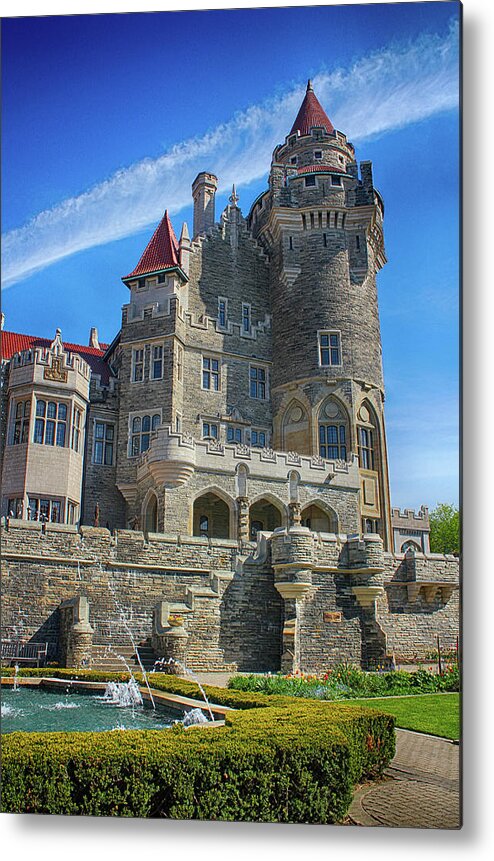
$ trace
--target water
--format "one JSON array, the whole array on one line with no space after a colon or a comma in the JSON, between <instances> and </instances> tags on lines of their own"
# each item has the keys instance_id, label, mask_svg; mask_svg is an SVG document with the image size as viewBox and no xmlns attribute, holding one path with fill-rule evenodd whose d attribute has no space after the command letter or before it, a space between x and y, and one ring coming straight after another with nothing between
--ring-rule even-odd
<instances>
[{"instance_id":1,"label":"water","mask_svg":"<svg viewBox=\"0 0 494 861\"><path fill-rule=\"evenodd\" d=\"M98 732L116 729L163 729L171 726L185 714L159 705L155 709L142 705L136 705L129 684L124 683L122 687L127 688L128 700L124 705L123 689L118 695L114 692L116 701L109 695L99 696L71 691L66 694L56 691L33 689L24 686L18 691L2 689L1 720L2 734L17 731L32 732L81 731L85 732L94 731Z\"/></svg>"},{"instance_id":2,"label":"water","mask_svg":"<svg viewBox=\"0 0 494 861\"><path fill-rule=\"evenodd\" d=\"M198 686L207 708L210 716L210 720L213 721L214 717L206 694L197 676L184 664L176 659L171 657L169 658L161 658L156 661L151 672L152 673L162 671L166 671L166 666L169 665L174 664L181 669L183 673L191 678Z\"/></svg>"},{"instance_id":3,"label":"water","mask_svg":"<svg viewBox=\"0 0 494 861\"><path fill-rule=\"evenodd\" d=\"M110 580L108 584L113 600L121 621L126 631L136 655L141 671L145 683L147 688L153 710L156 708L155 703L148 680L147 674L142 663L138 648L129 625L126 618L124 610L120 606L117 600L115 589ZM122 656L116 656L120 658Z\"/></svg>"}]
</instances>

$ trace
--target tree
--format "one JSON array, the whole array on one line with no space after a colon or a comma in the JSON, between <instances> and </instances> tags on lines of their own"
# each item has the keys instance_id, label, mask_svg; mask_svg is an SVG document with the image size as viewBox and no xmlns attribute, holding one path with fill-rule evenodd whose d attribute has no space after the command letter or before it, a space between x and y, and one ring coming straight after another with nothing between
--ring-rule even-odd
<instances>
[{"instance_id":1,"label":"tree","mask_svg":"<svg viewBox=\"0 0 494 861\"><path fill-rule=\"evenodd\" d=\"M430 542L431 552L440 553L459 553L460 549L460 534L459 511L455 506L447 503L439 503L434 510L430 512Z\"/></svg>"}]
</instances>

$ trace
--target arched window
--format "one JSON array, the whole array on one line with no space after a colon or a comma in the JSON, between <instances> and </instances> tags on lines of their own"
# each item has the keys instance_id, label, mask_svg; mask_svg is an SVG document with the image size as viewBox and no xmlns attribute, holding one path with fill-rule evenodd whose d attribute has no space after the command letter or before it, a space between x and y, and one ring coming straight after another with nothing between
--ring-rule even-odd
<instances>
[{"instance_id":1,"label":"arched window","mask_svg":"<svg viewBox=\"0 0 494 861\"><path fill-rule=\"evenodd\" d=\"M346 412L342 406L333 398L329 398L324 403L319 412L319 455L325 459L334 460L347 460L349 440L349 427Z\"/></svg>"},{"instance_id":2,"label":"arched window","mask_svg":"<svg viewBox=\"0 0 494 861\"><path fill-rule=\"evenodd\" d=\"M161 416L158 412L154 414L149 414L137 415L133 417L131 424L130 457L136 456L148 449L150 444L150 434L161 424Z\"/></svg>"},{"instance_id":3,"label":"arched window","mask_svg":"<svg viewBox=\"0 0 494 861\"><path fill-rule=\"evenodd\" d=\"M199 519L199 535L208 537L209 527L209 518L205 515L201 515Z\"/></svg>"},{"instance_id":4,"label":"arched window","mask_svg":"<svg viewBox=\"0 0 494 861\"><path fill-rule=\"evenodd\" d=\"M258 532L263 530L264 526L262 522L257 520L252 520L250 527L250 536L251 540L255 541Z\"/></svg>"},{"instance_id":5,"label":"arched window","mask_svg":"<svg viewBox=\"0 0 494 861\"><path fill-rule=\"evenodd\" d=\"M358 412L358 448L359 464L360 468L372 471L378 469L378 439L379 441L377 420L373 409L368 402L364 402L361 406Z\"/></svg>"}]
</instances>

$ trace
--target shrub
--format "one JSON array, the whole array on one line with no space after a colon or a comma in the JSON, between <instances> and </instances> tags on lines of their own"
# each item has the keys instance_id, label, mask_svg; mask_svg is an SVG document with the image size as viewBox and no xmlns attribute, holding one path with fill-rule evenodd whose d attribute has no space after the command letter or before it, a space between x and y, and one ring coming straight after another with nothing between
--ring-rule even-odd
<instances>
[{"instance_id":1,"label":"shrub","mask_svg":"<svg viewBox=\"0 0 494 861\"><path fill-rule=\"evenodd\" d=\"M103 733L12 733L3 739L3 811L82 815L186 818L281 822L334 822L343 818L350 802L354 783L368 777L378 777L394 755L394 722L392 717L364 708L256 693L250 694L207 686L206 695L215 703L235 706L236 710L227 713L224 728L197 727L147 731L115 731ZM186 696L195 695L198 687L191 681L154 673L152 687ZM85 671L76 674L94 681L94 673Z\"/></svg>"}]
</instances>

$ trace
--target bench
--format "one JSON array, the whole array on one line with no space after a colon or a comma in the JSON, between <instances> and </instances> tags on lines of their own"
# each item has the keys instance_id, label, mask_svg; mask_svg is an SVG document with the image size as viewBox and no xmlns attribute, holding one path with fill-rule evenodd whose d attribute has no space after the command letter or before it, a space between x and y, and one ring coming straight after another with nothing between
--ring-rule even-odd
<instances>
[{"instance_id":1,"label":"bench","mask_svg":"<svg viewBox=\"0 0 494 861\"><path fill-rule=\"evenodd\" d=\"M48 654L48 643L30 643L8 642L1 642L1 662L3 666L7 661L10 665L17 663L35 663L37 667L44 666L46 662Z\"/></svg>"}]
</instances>

